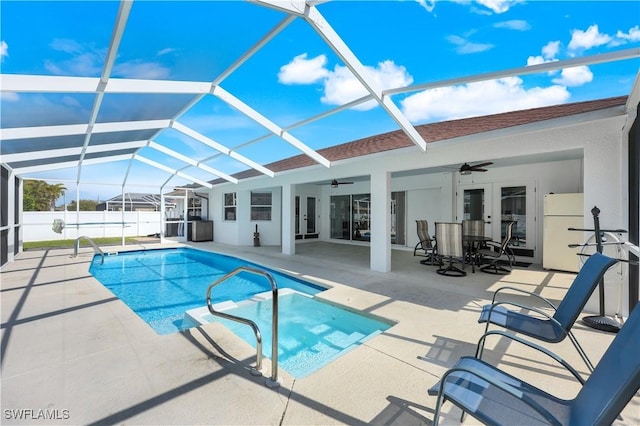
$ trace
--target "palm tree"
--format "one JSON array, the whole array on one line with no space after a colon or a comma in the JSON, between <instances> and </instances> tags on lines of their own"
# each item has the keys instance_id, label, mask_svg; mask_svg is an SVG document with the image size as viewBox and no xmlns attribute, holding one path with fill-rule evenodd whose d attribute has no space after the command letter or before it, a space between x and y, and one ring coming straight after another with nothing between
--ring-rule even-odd
<instances>
[{"instance_id":1,"label":"palm tree","mask_svg":"<svg viewBox=\"0 0 640 426\"><path fill-rule=\"evenodd\" d=\"M35 180L25 180L23 192L24 196L23 206L26 211L45 211L49 210L53 211L55 208L55 202L60 196L64 194L67 189L63 184L49 184L43 181Z\"/></svg>"},{"instance_id":2,"label":"palm tree","mask_svg":"<svg viewBox=\"0 0 640 426\"><path fill-rule=\"evenodd\" d=\"M56 183L58 184L48 185L47 191L50 201L50 210L53 211L55 210L55 203L57 199L64 195L67 189L62 183Z\"/></svg>"}]
</instances>

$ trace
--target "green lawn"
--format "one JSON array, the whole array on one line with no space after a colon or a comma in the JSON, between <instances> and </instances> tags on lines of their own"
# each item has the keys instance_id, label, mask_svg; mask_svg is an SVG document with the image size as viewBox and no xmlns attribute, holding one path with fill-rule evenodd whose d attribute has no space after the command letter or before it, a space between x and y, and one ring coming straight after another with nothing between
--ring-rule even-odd
<instances>
[{"instance_id":1,"label":"green lawn","mask_svg":"<svg viewBox=\"0 0 640 426\"><path fill-rule=\"evenodd\" d=\"M73 248L75 243L75 239L67 239L65 240L54 240L46 241L24 242L23 245L23 251L31 250L53 248ZM122 245L122 237L109 237L107 238L91 238L98 245ZM125 237L126 244L135 244L139 240L135 237ZM90 243L83 239L80 242L80 247L90 247Z\"/></svg>"}]
</instances>

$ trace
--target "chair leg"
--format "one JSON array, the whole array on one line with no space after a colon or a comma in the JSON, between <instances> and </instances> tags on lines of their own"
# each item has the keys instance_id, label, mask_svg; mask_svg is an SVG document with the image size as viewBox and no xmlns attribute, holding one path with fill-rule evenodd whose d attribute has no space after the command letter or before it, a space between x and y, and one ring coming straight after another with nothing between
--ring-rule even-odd
<instances>
[{"instance_id":1,"label":"chair leg","mask_svg":"<svg viewBox=\"0 0 640 426\"><path fill-rule=\"evenodd\" d=\"M463 270L459 268L453 266L453 262L450 258L449 263L449 265L445 268L441 268L436 271L438 274L448 276L452 276L461 277L466 276L466 272Z\"/></svg>"},{"instance_id":2,"label":"chair leg","mask_svg":"<svg viewBox=\"0 0 640 426\"><path fill-rule=\"evenodd\" d=\"M498 265L498 259L493 260L490 264L480 267L480 270L484 272L499 275L506 275L511 273L511 269L506 268L500 265ZM510 265L512 269L512 265L510 261Z\"/></svg>"},{"instance_id":3,"label":"chair leg","mask_svg":"<svg viewBox=\"0 0 640 426\"><path fill-rule=\"evenodd\" d=\"M567 334L572 343L585 363L590 373L593 372L594 367L592 363L586 354L586 353L577 340L574 335L570 330Z\"/></svg>"}]
</instances>

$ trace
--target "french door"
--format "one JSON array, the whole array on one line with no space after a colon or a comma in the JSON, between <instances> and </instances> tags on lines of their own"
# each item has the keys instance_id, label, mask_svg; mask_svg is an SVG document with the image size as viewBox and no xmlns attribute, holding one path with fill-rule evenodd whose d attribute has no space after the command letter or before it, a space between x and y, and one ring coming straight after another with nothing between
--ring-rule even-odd
<instances>
[{"instance_id":1,"label":"french door","mask_svg":"<svg viewBox=\"0 0 640 426\"><path fill-rule=\"evenodd\" d=\"M457 191L457 221L469 219L485 220L485 235L490 236L495 242L500 241L504 238L506 225L510 220L515 222L511 244L517 254L529 257L535 257L536 228L535 213L535 182L531 180L459 185Z\"/></svg>"},{"instance_id":2,"label":"french door","mask_svg":"<svg viewBox=\"0 0 640 426\"><path fill-rule=\"evenodd\" d=\"M317 198L313 196L301 195L295 196L295 213L296 217L295 222L295 229L296 239L301 239L318 238L317 223Z\"/></svg>"}]
</instances>

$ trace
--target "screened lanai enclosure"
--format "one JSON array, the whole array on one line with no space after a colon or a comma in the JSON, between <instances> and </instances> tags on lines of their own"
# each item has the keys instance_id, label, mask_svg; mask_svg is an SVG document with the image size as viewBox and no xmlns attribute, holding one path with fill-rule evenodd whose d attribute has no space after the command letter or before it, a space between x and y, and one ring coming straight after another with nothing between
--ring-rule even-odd
<instances>
[{"instance_id":1,"label":"screened lanai enclosure","mask_svg":"<svg viewBox=\"0 0 640 426\"><path fill-rule=\"evenodd\" d=\"M459 186L465 200L442 199L455 204L450 210L460 218L479 214L478 191L458 174L462 162L489 161L497 168L545 161L582 160L583 148L574 146L558 153L536 154L525 160L500 150L470 149L439 151L442 142L483 132L500 132L505 123L489 128L477 124L469 131L454 121L479 114L472 108L446 116L422 113L411 105L440 103L432 94L488 82L516 82L515 77L536 86L537 80L566 69L618 70L618 74L637 75L640 46L631 37L605 47L537 62L528 62L525 57L503 55L499 64L435 48L435 41L445 39L446 32L420 2L287 2L258 0L249 2L2 2L3 49L0 88L2 95L0 146L2 169L2 264L20 251L22 181L30 178L62 183L68 188L66 201L92 196L126 206L127 194L161 194L153 203L161 211L188 218L192 207L220 216L221 238L239 244L253 232L253 218L283 223L285 215L275 215L274 205L290 206L282 194L294 192L291 203L292 241L325 238L378 246L376 225L385 229L381 246L405 247L412 245L416 197L411 198L406 187L393 187L361 165L370 160L359 157L402 151L421 161L417 165L401 159L389 159L387 171L395 182L428 174ZM536 233L530 229L538 205L522 203L523 190L531 198L536 188L518 184L505 186L503 215L512 215L518 221L517 240L524 250L534 250ZM201 194L193 199L207 207L191 206L185 194L182 211L172 203L171 193ZM451 75L439 72L438 61L455 62L459 71ZM495 114L521 109L514 103L496 102ZM625 96L633 91L631 77L611 96ZM459 4L441 1L440 13L458 13ZM272 232L283 245L288 226L281 225ZM528 108L568 103L567 96L552 103L527 103ZM596 91L570 100L588 101L604 97ZM230 229L245 218L250 231ZM446 118L452 121L445 132L435 125ZM352 185L326 185L336 179L356 182ZM389 198L375 204L382 187ZM625 100L608 105L618 113ZM262 225L263 239L272 234ZM552 7L544 1L531 7ZM628 16L621 3L619 16Z\"/></svg>"}]
</instances>

